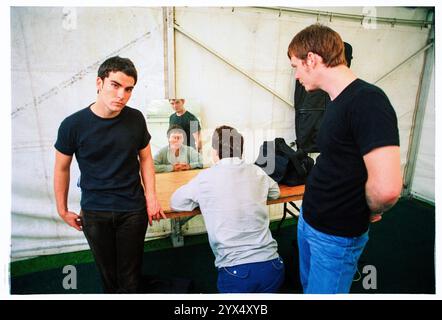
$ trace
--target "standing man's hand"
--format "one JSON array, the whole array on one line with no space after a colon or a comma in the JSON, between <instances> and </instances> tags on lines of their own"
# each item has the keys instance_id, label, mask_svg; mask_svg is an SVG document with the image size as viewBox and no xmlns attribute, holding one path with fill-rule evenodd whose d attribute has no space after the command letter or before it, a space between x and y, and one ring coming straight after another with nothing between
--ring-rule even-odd
<instances>
[{"instance_id":1,"label":"standing man's hand","mask_svg":"<svg viewBox=\"0 0 442 320\"><path fill-rule=\"evenodd\" d=\"M82 231L82 224L81 219L79 215L75 213L70 211L66 211L65 213L59 214L60 216L67 224L76 229L79 231Z\"/></svg>"},{"instance_id":2,"label":"standing man's hand","mask_svg":"<svg viewBox=\"0 0 442 320\"><path fill-rule=\"evenodd\" d=\"M147 207L147 211L149 223L150 226L152 226L152 220L154 220L158 221L161 219L167 219L162 209L158 200L155 195L150 194L146 197Z\"/></svg>"}]
</instances>

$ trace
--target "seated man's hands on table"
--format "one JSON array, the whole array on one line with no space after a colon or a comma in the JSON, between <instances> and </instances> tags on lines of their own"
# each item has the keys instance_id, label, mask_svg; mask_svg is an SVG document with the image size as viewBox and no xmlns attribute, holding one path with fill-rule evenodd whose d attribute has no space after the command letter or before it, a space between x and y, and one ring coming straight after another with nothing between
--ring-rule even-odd
<instances>
[{"instance_id":1,"label":"seated man's hands on table","mask_svg":"<svg viewBox=\"0 0 442 320\"><path fill-rule=\"evenodd\" d=\"M177 163L173 165L173 171L182 171L191 169L190 165L186 163Z\"/></svg>"}]
</instances>

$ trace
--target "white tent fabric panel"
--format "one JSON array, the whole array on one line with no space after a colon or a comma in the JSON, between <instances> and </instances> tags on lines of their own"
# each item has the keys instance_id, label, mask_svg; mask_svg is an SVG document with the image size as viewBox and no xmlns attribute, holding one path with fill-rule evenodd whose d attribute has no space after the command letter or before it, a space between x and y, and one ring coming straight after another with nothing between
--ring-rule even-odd
<instances>
[{"instance_id":1,"label":"white tent fabric panel","mask_svg":"<svg viewBox=\"0 0 442 320\"><path fill-rule=\"evenodd\" d=\"M411 189L411 193L416 196L431 202L435 203L435 103L434 70L433 71L429 90L429 94L426 106L420 141L418 145L418 150L414 175Z\"/></svg>"},{"instance_id":2,"label":"white tent fabric panel","mask_svg":"<svg viewBox=\"0 0 442 320\"><path fill-rule=\"evenodd\" d=\"M54 144L60 122L67 116L93 102L96 96L95 81L98 67L106 58L115 55L131 58L137 68L139 80L131 98L130 105L144 112L146 105L153 99L164 98L164 81L162 8L64 8L38 8L16 7L11 9L12 81L12 224L11 254L14 259L43 254L80 250L88 248L84 235L69 227L59 218L55 208L53 189ZM76 184L79 174L78 166L74 159L72 164L69 200L69 209L79 212L80 191ZM147 237L154 237L170 231L170 224L165 221L149 229Z\"/></svg>"}]
</instances>

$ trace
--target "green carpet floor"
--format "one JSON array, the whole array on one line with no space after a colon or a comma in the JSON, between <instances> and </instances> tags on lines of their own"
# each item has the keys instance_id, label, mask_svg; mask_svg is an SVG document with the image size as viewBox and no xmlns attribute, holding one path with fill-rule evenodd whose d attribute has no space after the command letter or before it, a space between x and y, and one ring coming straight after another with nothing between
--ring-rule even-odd
<instances>
[{"instance_id":1,"label":"green carpet floor","mask_svg":"<svg viewBox=\"0 0 442 320\"><path fill-rule=\"evenodd\" d=\"M401 200L390 212L386 213L382 221L371 226L370 239L359 261L359 272L356 276L351 289L351 293L422 293L431 294L435 292L434 264L435 207L416 200ZM179 248L171 248L169 238L146 244L144 258L144 293L216 293L216 271L213 264L214 257L207 242L207 235L185 237L186 246ZM11 294L65 294L98 293L102 292L98 274L89 251L50 256L11 263ZM273 230L274 236L278 242L279 252L286 264L286 280L280 293L301 293L298 272L298 263L296 241L296 220L286 220L278 234ZM65 290L62 285L64 277L63 266L68 264L75 265L77 272L77 289ZM365 266L371 269L364 273ZM273 222L272 230L276 229ZM376 274L372 273L375 267ZM371 287L367 288L367 282Z\"/></svg>"}]
</instances>

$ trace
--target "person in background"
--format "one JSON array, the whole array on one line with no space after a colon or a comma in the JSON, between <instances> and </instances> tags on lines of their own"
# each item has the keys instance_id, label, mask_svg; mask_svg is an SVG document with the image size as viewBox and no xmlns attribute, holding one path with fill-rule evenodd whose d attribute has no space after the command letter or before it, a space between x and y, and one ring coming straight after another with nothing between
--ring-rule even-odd
<instances>
[{"instance_id":1,"label":"person in background","mask_svg":"<svg viewBox=\"0 0 442 320\"><path fill-rule=\"evenodd\" d=\"M169 121L169 127L176 125L180 126L184 131L186 135L185 138L185 145L195 148L200 153L202 149L201 131L201 127L197 118L193 114L186 110L184 106L185 102L185 99L169 99L170 104L175 112L170 116Z\"/></svg>"},{"instance_id":2,"label":"person in background","mask_svg":"<svg viewBox=\"0 0 442 320\"><path fill-rule=\"evenodd\" d=\"M288 55L292 66L295 70L295 78L309 91L321 89L328 93L331 100L326 109L319 132L317 141L320 154L307 179L298 225L298 240L301 281L304 293L349 293L358 260L368 240L369 224L380 220L383 213L390 209L398 200L402 186L398 127L396 114L388 98L381 89L356 77L348 67L344 52L344 44L339 34L330 28L319 24L314 24L304 29L295 35L288 47Z\"/></svg>"},{"instance_id":3,"label":"person in background","mask_svg":"<svg viewBox=\"0 0 442 320\"><path fill-rule=\"evenodd\" d=\"M173 125L168 129L167 134L169 144L158 151L158 152L154 157L155 173L163 172L180 171L201 168L203 167L202 158L201 154L196 151L195 149L183 144L185 134L182 128L177 125Z\"/></svg>"},{"instance_id":4,"label":"person in background","mask_svg":"<svg viewBox=\"0 0 442 320\"><path fill-rule=\"evenodd\" d=\"M277 251L277 243L272 237L269 227L269 216L266 204L268 198L275 199L279 197L279 185L260 168L253 164L247 164L242 158L244 142L243 136L234 128L227 126L220 126L214 132L212 138L212 156L215 164L210 168L204 170L188 183L176 190L171 199L171 206L174 210L185 211L190 211L199 206L203 216L209 239L209 243L215 256L215 266L218 270L218 290L222 293L276 293L284 280L284 265Z\"/></svg>"},{"instance_id":5,"label":"person in background","mask_svg":"<svg viewBox=\"0 0 442 320\"><path fill-rule=\"evenodd\" d=\"M101 276L105 293L137 293L140 289L144 240L148 223L152 225L152 219L158 220L165 217L156 196L154 167L150 146L151 137L147 129L145 120L141 112L126 105L137 82L137 72L133 63L129 59L116 56L105 60L99 68L96 80L97 99L87 107L65 118L60 125L55 146L54 191L58 215L69 225L85 234ZM75 155L81 174L81 215L69 210L68 201L70 170L73 155Z\"/></svg>"}]
</instances>

